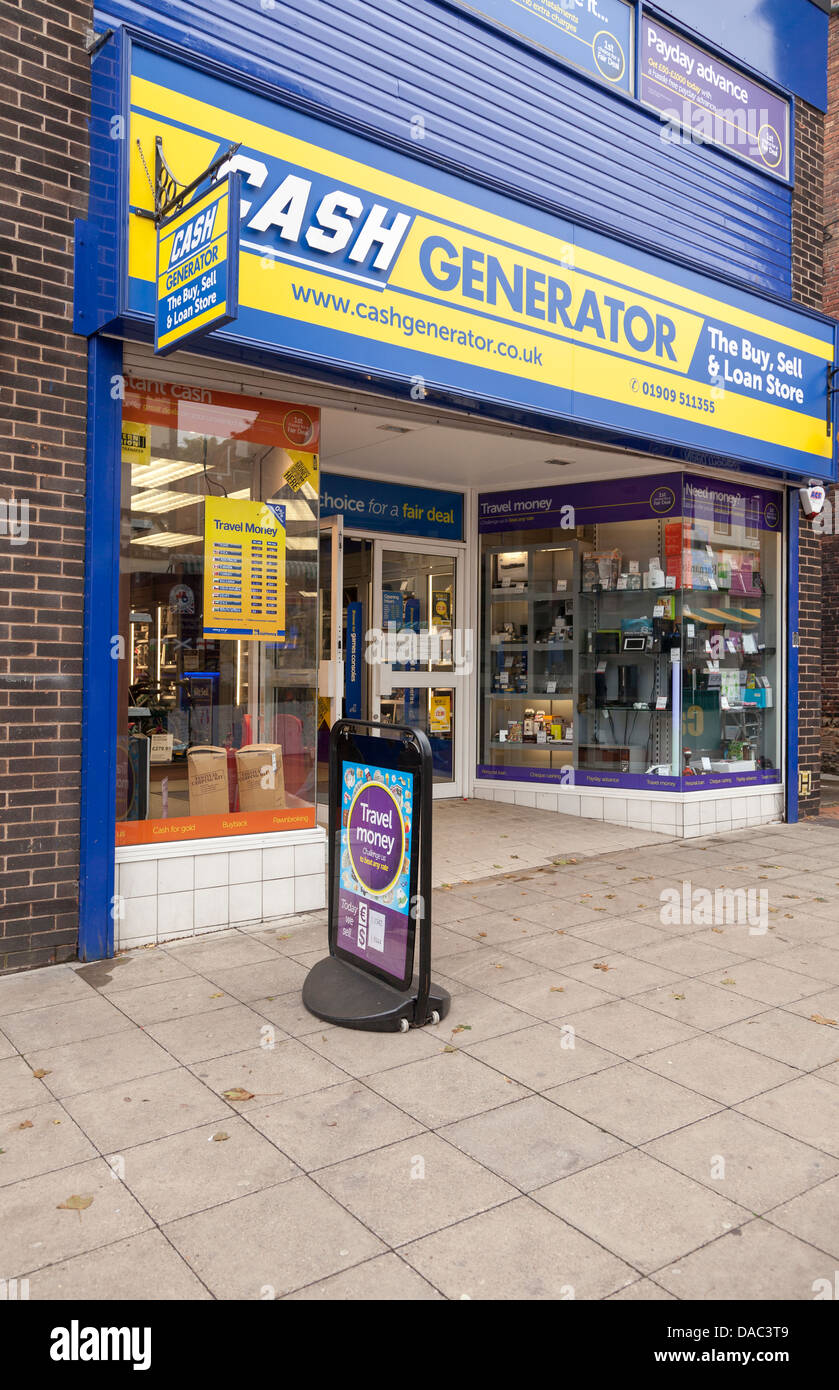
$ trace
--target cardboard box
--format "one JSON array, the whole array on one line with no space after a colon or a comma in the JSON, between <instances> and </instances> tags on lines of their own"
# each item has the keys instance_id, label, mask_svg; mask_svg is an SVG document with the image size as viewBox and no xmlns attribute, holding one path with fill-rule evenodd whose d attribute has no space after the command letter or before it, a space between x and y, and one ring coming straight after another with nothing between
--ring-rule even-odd
<instances>
[{"instance_id":1,"label":"cardboard box","mask_svg":"<svg viewBox=\"0 0 839 1390\"><path fill-rule=\"evenodd\" d=\"M208 745L196 745L188 750L189 813L193 816L226 814L230 811L227 766L227 752L225 748Z\"/></svg>"},{"instance_id":2,"label":"cardboard box","mask_svg":"<svg viewBox=\"0 0 839 1390\"><path fill-rule=\"evenodd\" d=\"M239 794L239 807L242 812L285 808L286 804L282 750L282 746L277 744L253 744L236 751L236 760Z\"/></svg>"}]
</instances>

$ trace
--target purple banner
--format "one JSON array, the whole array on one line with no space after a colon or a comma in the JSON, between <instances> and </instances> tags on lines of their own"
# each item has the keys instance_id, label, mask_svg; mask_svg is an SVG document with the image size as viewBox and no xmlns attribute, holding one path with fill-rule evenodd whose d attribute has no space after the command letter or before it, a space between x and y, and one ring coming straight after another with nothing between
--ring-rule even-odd
<instances>
[{"instance_id":1,"label":"purple banner","mask_svg":"<svg viewBox=\"0 0 839 1390\"><path fill-rule=\"evenodd\" d=\"M642 18L638 62L641 101L669 123L674 140L682 128L696 141L720 146L769 174L786 181L790 179L790 102L693 44L668 27L644 14Z\"/></svg>"},{"instance_id":2,"label":"purple banner","mask_svg":"<svg viewBox=\"0 0 839 1390\"><path fill-rule=\"evenodd\" d=\"M411 837L413 814L413 776L409 773L352 762L342 763L340 861L336 945L401 982L406 972L410 917Z\"/></svg>"},{"instance_id":3,"label":"purple banner","mask_svg":"<svg viewBox=\"0 0 839 1390\"><path fill-rule=\"evenodd\" d=\"M722 481L697 475L676 473L638 476L620 479L480 494L478 529L482 533L510 530L559 529L573 530L576 526L662 517L676 519L684 515L688 520L721 520L750 529L780 531L782 524L782 494L768 489Z\"/></svg>"},{"instance_id":4,"label":"purple banner","mask_svg":"<svg viewBox=\"0 0 839 1390\"><path fill-rule=\"evenodd\" d=\"M683 509L685 518L693 522L704 522L713 529L743 527L753 531L759 530L780 531L782 527L782 493L693 475L684 475Z\"/></svg>"},{"instance_id":5,"label":"purple banner","mask_svg":"<svg viewBox=\"0 0 839 1390\"><path fill-rule=\"evenodd\" d=\"M478 778L493 781L501 780L527 783L556 784L570 788L606 788L686 793L755 785L781 784L782 778L778 769L759 770L727 774L706 774L691 776L663 776L638 773L617 773L577 770L567 767L560 769L546 769L529 767L478 765L475 772Z\"/></svg>"}]
</instances>

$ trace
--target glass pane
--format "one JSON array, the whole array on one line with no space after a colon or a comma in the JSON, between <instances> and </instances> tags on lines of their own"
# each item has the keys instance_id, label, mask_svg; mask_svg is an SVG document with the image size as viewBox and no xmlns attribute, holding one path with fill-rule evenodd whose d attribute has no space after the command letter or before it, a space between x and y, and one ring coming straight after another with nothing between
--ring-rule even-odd
<instances>
[{"instance_id":1,"label":"glass pane","mask_svg":"<svg viewBox=\"0 0 839 1390\"><path fill-rule=\"evenodd\" d=\"M403 659L391 662L395 671L444 671L453 669L453 627L456 608L455 579L455 559L451 556L382 550L382 615L383 629L393 643L392 654Z\"/></svg>"},{"instance_id":2,"label":"glass pane","mask_svg":"<svg viewBox=\"0 0 839 1390\"><path fill-rule=\"evenodd\" d=\"M121 666L117 808L118 842L152 842L308 824L313 822L317 647L318 491L314 456L287 452L281 404L128 379L124 409L120 623L127 659ZM205 510L210 521L205 575Z\"/></svg>"},{"instance_id":3,"label":"glass pane","mask_svg":"<svg viewBox=\"0 0 839 1390\"><path fill-rule=\"evenodd\" d=\"M483 637L480 762L485 770L508 776L518 769L526 780L543 773L545 780L558 780L573 764L574 662L574 599L577 540L545 531L527 534L513 533L502 541L495 535L482 538L482 589Z\"/></svg>"},{"instance_id":4,"label":"glass pane","mask_svg":"<svg viewBox=\"0 0 839 1390\"><path fill-rule=\"evenodd\" d=\"M381 700L381 719L383 723L406 724L427 733L432 748L434 783L454 781L454 748L456 707L455 692L452 688L439 688L396 687Z\"/></svg>"},{"instance_id":5,"label":"glass pane","mask_svg":"<svg viewBox=\"0 0 839 1390\"><path fill-rule=\"evenodd\" d=\"M682 760L684 774L713 786L722 778L775 780L780 777L780 723L778 693L778 610L780 586L780 508L760 493L733 496L734 489L708 487L703 494L693 489L681 534L672 536L674 549L681 543L683 622Z\"/></svg>"}]
</instances>

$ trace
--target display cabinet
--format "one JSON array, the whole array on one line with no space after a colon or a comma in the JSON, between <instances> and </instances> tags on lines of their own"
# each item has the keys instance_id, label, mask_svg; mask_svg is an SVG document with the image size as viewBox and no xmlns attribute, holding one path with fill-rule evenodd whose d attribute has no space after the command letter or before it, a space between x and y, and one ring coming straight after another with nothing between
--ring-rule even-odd
<instances>
[{"instance_id":1,"label":"display cabinet","mask_svg":"<svg viewBox=\"0 0 839 1390\"><path fill-rule=\"evenodd\" d=\"M663 479L638 479L620 487L619 498L581 496L588 522L565 538L562 529L492 533L482 538L482 633L480 774L531 782L577 781L582 784L682 791L778 780L781 760L780 670L781 510L775 494L689 474ZM550 495L557 505L563 492Z\"/></svg>"},{"instance_id":2,"label":"display cabinet","mask_svg":"<svg viewBox=\"0 0 839 1390\"><path fill-rule=\"evenodd\" d=\"M548 545L537 542L515 551L503 546L489 548L484 552L482 694L482 761L500 766L542 768L553 774L573 765L574 711L576 700L574 644L578 566L578 542Z\"/></svg>"}]
</instances>

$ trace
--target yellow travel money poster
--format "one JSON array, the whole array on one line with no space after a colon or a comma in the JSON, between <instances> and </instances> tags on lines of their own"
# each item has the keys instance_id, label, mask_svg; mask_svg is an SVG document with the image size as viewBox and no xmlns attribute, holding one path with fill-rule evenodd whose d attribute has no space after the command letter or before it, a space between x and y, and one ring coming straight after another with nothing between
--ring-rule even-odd
<instances>
[{"instance_id":1,"label":"yellow travel money poster","mask_svg":"<svg viewBox=\"0 0 839 1390\"><path fill-rule=\"evenodd\" d=\"M208 496L205 500L204 564L204 637L280 641L285 639L285 577L286 525L285 508L282 504Z\"/></svg>"}]
</instances>

